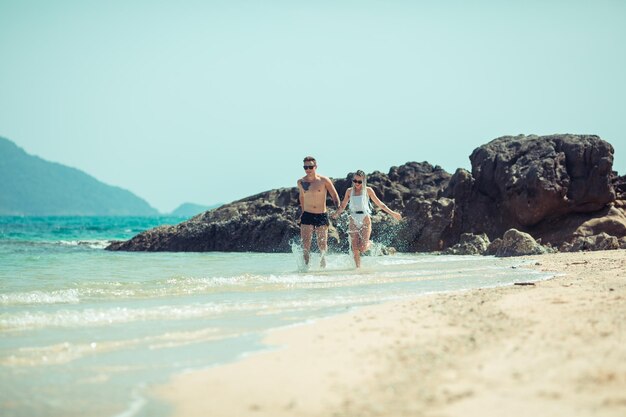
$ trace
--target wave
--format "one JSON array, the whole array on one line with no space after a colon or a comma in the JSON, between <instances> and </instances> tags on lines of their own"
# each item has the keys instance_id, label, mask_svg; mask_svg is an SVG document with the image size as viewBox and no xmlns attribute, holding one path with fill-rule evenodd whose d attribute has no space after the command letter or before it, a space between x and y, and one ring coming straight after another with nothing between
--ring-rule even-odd
<instances>
[{"instance_id":1,"label":"wave","mask_svg":"<svg viewBox=\"0 0 626 417\"><path fill-rule=\"evenodd\" d=\"M172 332L136 338L95 342L80 343L64 342L51 345L32 347L24 347L10 351L10 355L0 357L0 365L11 366L24 366L57 365L80 359L89 356L132 348L143 345L152 350L180 347L191 344L217 340L238 335L238 333L229 333L217 328L205 328L196 330Z\"/></svg>"},{"instance_id":2,"label":"wave","mask_svg":"<svg viewBox=\"0 0 626 417\"><path fill-rule=\"evenodd\" d=\"M322 270L303 273L289 273L264 275L244 274L231 277L177 277L147 282L123 282L119 281L101 282L83 282L72 288L4 293L0 295L0 305L5 306L45 305L60 304L78 304L84 302L130 299L148 299L233 292L248 293L263 291L275 291L299 289L317 289L374 285L433 279L457 278L447 271L439 270L403 271L389 271L383 272L376 269L366 270L345 269L347 270ZM465 268L464 272L477 273L482 268Z\"/></svg>"},{"instance_id":3,"label":"wave","mask_svg":"<svg viewBox=\"0 0 626 417\"><path fill-rule=\"evenodd\" d=\"M421 293L423 294L435 291L459 290L472 287L472 285L459 285L455 275L451 273L449 282L455 284L451 287L439 285L409 290L403 287L381 291L375 286L367 291L360 290L356 293L328 293L312 292L296 293L292 292L276 293L271 298L265 295L257 296L253 294L235 301L224 299L214 302L197 302L192 304L160 305L152 307L125 307L66 309L48 312L44 311L25 311L0 314L0 331L10 331L43 328L66 328L107 326L135 322L220 318L232 314L238 314L262 316L303 311L311 311L329 308L340 308L396 300ZM523 277L533 281L547 279L547 275L533 271ZM502 285L506 282L490 281L481 282L482 287ZM507 282L511 282L510 276L505 271L501 271L502 276L507 276ZM68 297L74 296L69 292ZM399 282L397 280L387 282Z\"/></svg>"},{"instance_id":4,"label":"wave","mask_svg":"<svg viewBox=\"0 0 626 417\"><path fill-rule=\"evenodd\" d=\"M142 321L165 321L207 318L215 318L232 313L253 313L257 315L268 315L308 310L357 305L399 298L397 294L389 294L382 297L378 294L365 294L363 295L350 295L332 296L324 298L311 297L307 298L296 298L289 300L275 300L201 303L189 305L164 305L147 308L137 308L117 307L96 309L92 308L73 310L60 310L52 312L34 311L26 311L10 314L6 313L0 316L0 331L10 331L43 328L66 328L107 326Z\"/></svg>"},{"instance_id":5,"label":"wave","mask_svg":"<svg viewBox=\"0 0 626 417\"><path fill-rule=\"evenodd\" d=\"M114 240L104 239L78 240L46 240L42 239L32 240L28 240L16 238L10 238L8 239L4 239L0 241L0 245L8 247L14 247L35 248L40 247L44 248L64 247L68 247L96 249L104 249Z\"/></svg>"},{"instance_id":6,"label":"wave","mask_svg":"<svg viewBox=\"0 0 626 417\"><path fill-rule=\"evenodd\" d=\"M180 276L168 278L128 281L121 280L105 281L78 280L65 288L39 289L31 291L5 292L0 295L0 306L15 306L69 304L77 304L85 302L104 302L112 300L130 300L157 299L171 297L197 296L221 293L238 292L243 294L264 291L282 291L298 289L321 289L358 287L414 281L457 279L465 275L491 276L502 273L508 274L509 270L497 265L468 263L459 268L451 264L447 269L439 261L431 264L425 263L426 259L382 257L375 264L358 269L347 267L339 260L331 267L324 269L314 269L307 272L290 271L264 274L244 273L232 276ZM79 241L67 243L73 245L79 245ZM419 268L414 267L416 262L421 263Z\"/></svg>"},{"instance_id":7,"label":"wave","mask_svg":"<svg viewBox=\"0 0 626 417\"><path fill-rule=\"evenodd\" d=\"M80 302L80 291L77 289L66 289L64 290L55 290L46 292L38 290L39 291L12 293L6 294L0 294L0 305L21 305L44 304L74 304Z\"/></svg>"},{"instance_id":8,"label":"wave","mask_svg":"<svg viewBox=\"0 0 626 417\"><path fill-rule=\"evenodd\" d=\"M64 246L87 247L93 249L104 249L113 241L109 240L61 240L54 243Z\"/></svg>"}]
</instances>

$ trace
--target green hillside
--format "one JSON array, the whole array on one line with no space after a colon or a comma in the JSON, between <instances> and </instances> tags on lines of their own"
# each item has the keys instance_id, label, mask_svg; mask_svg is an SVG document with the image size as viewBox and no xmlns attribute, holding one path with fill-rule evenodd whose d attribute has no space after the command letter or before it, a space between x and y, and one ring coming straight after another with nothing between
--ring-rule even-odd
<instances>
[{"instance_id":1,"label":"green hillside","mask_svg":"<svg viewBox=\"0 0 626 417\"><path fill-rule=\"evenodd\" d=\"M170 214L171 216L180 217L192 217L196 215L204 212L221 206L221 204L217 204L208 206L191 203L183 203Z\"/></svg>"},{"instance_id":2,"label":"green hillside","mask_svg":"<svg viewBox=\"0 0 626 417\"><path fill-rule=\"evenodd\" d=\"M50 216L57 215L136 215L141 216L159 214L146 201L121 188L107 185L79 170L56 163L50 162L28 154L8 139L0 137L0 215Z\"/></svg>"}]
</instances>

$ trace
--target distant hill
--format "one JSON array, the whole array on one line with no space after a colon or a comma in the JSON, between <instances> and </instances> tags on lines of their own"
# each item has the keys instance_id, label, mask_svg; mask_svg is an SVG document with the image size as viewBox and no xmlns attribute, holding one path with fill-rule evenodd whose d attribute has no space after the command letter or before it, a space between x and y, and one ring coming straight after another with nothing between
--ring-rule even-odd
<instances>
[{"instance_id":1,"label":"distant hill","mask_svg":"<svg viewBox=\"0 0 626 417\"><path fill-rule=\"evenodd\" d=\"M196 215L204 212L208 210L216 208L221 206L223 204L218 204L207 206L191 203L183 203L177 208L169 214L172 216L179 217L192 217Z\"/></svg>"},{"instance_id":2,"label":"distant hill","mask_svg":"<svg viewBox=\"0 0 626 417\"><path fill-rule=\"evenodd\" d=\"M8 139L0 137L0 215L46 216L51 215L135 215L142 216L160 214L146 202L129 191L121 188L107 185L80 170L45 160L27 153Z\"/></svg>"}]
</instances>

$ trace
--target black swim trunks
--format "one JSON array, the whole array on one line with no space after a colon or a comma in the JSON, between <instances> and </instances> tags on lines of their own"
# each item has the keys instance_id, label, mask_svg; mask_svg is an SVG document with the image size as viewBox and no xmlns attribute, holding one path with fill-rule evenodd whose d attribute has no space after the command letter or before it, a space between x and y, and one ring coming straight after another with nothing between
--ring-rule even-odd
<instances>
[{"instance_id":1,"label":"black swim trunks","mask_svg":"<svg viewBox=\"0 0 626 417\"><path fill-rule=\"evenodd\" d=\"M301 219L301 225L313 225L314 227L325 226L329 226L328 213L321 213L317 214L304 211L302 214Z\"/></svg>"}]
</instances>

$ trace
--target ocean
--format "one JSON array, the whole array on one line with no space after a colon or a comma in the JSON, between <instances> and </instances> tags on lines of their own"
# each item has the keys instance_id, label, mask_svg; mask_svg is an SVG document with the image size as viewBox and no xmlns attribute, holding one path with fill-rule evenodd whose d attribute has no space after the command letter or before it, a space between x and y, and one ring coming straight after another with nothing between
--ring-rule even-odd
<instances>
[{"instance_id":1,"label":"ocean","mask_svg":"<svg viewBox=\"0 0 626 417\"><path fill-rule=\"evenodd\" d=\"M300 273L300 254L295 244L293 253L152 253L110 252L103 250L110 240L126 239L142 231L161 224L177 224L182 218L94 217L0 217L0 413L3 417L72 416L109 417L168 416L168 407L149 395L149 387L165 382L175 373L221 365L267 349L263 342L265 333L281 327L302 325L363 306L436 292L456 291L546 279L548 274L522 268L520 259L399 253L394 255L364 256L361 269L355 269L348 253L329 253L325 270L315 266L320 260L314 253L310 270Z\"/></svg>"}]
</instances>

